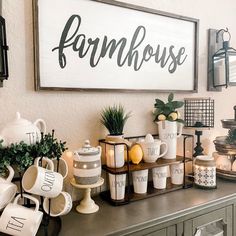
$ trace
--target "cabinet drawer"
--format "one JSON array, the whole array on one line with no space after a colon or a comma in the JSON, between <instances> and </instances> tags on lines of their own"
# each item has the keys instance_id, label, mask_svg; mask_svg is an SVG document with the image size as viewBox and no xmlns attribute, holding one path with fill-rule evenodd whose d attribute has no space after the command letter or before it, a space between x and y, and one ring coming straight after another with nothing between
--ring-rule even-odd
<instances>
[{"instance_id":1,"label":"cabinet drawer","mask_svg":"<svg viewBox=\"0 0 236 236\"><path fill-rule=\"evenodd\" d=\"M218 222L221 224L224 231L224 236L233 236L232 229L232 223L233 225L232 218L232 206L227 206L229 207L222 208L203 215L197 217L184 222L184 235L188 236L196 234L197 230L201 229L208 225L217 223Z\"/></svg>"}]
</instances>

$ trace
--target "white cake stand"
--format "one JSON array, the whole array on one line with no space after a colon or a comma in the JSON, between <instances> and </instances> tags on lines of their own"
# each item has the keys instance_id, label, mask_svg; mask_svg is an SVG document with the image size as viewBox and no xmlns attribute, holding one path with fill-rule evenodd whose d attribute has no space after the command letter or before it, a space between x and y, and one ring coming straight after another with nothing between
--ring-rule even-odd
<instances>
[{"instance_id":1,"label":"white cake stand","mask_svg":"<svg viewBox=\"0 0 236 236\"><path fill-rule=\"evenodd\" d=\"M85 185L77 184L74 178L71 179L70 183L75 187L81 189L85 189L84 196L80 203L76 208L76 209L79 213L88 214L96 212L99 210L99 206L95 204L95 203L91 198L91 189L94 188L101 186L104 182L104 179L100 177L98 181L99 182L93 183L95 184Z\"/></svg>"}]
</instances>

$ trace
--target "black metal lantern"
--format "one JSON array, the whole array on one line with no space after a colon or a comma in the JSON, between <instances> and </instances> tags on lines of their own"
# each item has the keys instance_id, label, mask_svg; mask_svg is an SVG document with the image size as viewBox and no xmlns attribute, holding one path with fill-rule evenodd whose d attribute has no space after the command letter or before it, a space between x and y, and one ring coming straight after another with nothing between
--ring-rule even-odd
<instances>
[{"instance_id":1,"label":"black metal lantern","mask_svg":"<svg viewBox=\"0 0 236 236\"><path fill-rule=\"evenodd\" d=\"M185 98L184 101L184 114L185 128L191 128L195 130L195 134L197 137L197 141L194 150L195 151L193 155L195 157L200 155L204 155L203 152L204 150L201 145L200 137L202 134L202 130L205 129L209 129L214 127L214 100L210 98Z\"/></svg>"},{"instance_id":2,"label":"black metal lantern","mask_svg":"<svg viewBox=\"0 0 236 236\"><path fill-rule=\"evenodd\" d=\"M8 63L7 52L8 48L6 39L6 35L5 20L1 15L0 18L0 85L1 87L4 79L5 81L8 77Z\"/></svg>"},{"instance_id":3,"label":"black metal lantern","mask_svg":"<svg viewBox=\"0 0 236 236\"><path fill-rule=\"evenodd\" d=\"M230 85L236 85L236 50L229 45L230 40L231 36L228 30L228 28L225 29L227 30L223 29L217 31L216 39L216 43L217 43L220 35L221 34L223 42L222 48L221 48L216 52L213 54L212 59L213 87L221 87L225 86L226 88Z\"/></svg>"}]
</instances>

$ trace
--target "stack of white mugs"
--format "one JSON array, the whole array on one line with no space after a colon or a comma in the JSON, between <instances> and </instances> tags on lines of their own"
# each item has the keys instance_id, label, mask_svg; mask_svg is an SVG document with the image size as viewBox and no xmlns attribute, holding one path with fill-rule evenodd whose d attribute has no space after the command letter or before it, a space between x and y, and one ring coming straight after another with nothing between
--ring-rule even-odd
<instances>
[{"instance_id":1,"label":"stack of white mugs","mask_svg":"<svg viewBox=\"0 0 236 236\"><path fill-rule=\"evenodd\" d=\"M57 164L58 160L51 160L48 158L43 158L42 160L45 165L39 166L39 162L41 158L36 158L34 164L27 169L24 174L22 180L22 186L25 192L44 197L43 205L44 211L54 217L55 217L67 214L72 209L72 200L69 193L62 191L63 187L63 181L68 173L68 166L64 159L59 159L59 168L58 172L54 171L54 165ZM3 210L0 220L0 231L10 235L21 236L35 236L43 218L43 212L39 211L39 202L37 198L25 193L21 196L21 193L15 197L17 190L17 186L12 181L14 175L14 171L12 167L8 165L9 174L6 179L0 178L0 211ZM30 200L36 204L34 209L25 207L19 204L20 197L31 199ZM49 205L49 198L50 200L50 208Z\"/></svg>"}]
</instances>

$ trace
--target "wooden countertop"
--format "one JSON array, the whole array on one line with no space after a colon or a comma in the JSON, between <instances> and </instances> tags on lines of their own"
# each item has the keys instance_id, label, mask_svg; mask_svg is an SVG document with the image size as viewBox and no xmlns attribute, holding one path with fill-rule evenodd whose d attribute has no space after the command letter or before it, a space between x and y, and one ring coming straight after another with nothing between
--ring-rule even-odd
<instances>
[{"instance_id":1,"label":"wooden countertop","mask_svg":"<svg viewBox=\"0 0 236 236\"><path fill-rule=\"evenodd\" d=\"M217 179L217 189L211 190L204 190L193 188L180 190L131 203L123 206L112 206L108 203L101 200L99 196L94 198L95 201L100 207L99 211L95 213L86 215L82 214L76 212L75 208L67 215L62 217L62 228L59 236L66 236L81 235L85 236L114 235L122 235L128 232L133 232L139 229L166 222L189 214L199 210L219 204L224 200L230 200L236 197L236 183L219 179Z\"/></svg>"}]
</instances>

